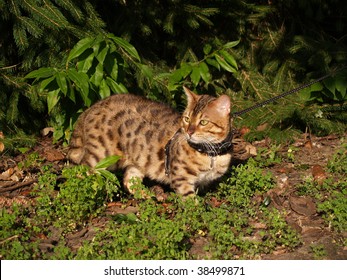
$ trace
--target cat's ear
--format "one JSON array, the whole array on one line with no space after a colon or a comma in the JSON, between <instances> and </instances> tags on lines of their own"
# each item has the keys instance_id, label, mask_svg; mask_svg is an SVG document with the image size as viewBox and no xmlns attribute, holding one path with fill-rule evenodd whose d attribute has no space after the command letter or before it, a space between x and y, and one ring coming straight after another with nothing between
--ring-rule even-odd
<instances>
[{"instance_id":1,"label":"cat's ear","mask_svg":"<svg viewBox=\"0 0 347 280\"><path fill-rule=\"evenodd\" d=\"M229 96L225 95L222 95L219 97L214 101L213 102L214 105L216 110L224 116L226 116L230 114L231 106L231 104Z\"/></svg>"},{"instance_id":2,"label":"cat's ear","mask_svg":"<svg viewBox=\"0 0 347 280\"><path fill-rule=\"evenodd\" d=\"M184 91L187 97L188 104L196 103L199 97L199 96L184 86L183 87Z\"/></svg>"}]
</instances>

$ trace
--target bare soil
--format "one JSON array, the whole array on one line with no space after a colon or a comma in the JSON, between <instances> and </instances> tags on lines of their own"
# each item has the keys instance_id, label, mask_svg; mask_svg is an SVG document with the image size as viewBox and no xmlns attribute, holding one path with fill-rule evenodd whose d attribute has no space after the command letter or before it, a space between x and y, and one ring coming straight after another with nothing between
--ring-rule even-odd
<instances>
[{"instance_id":1,"label":"bare soil","mask_svg":"<svg viewBox=\"0 0 347 280\"><path fill-rule=\"evenodd\" d=\"M343 143L340 139L347 139L347 133L344 137L332 135L325 137L318 137L312 136L308 140L307 135L303 135L289 146L281 146L279 152L286 156L290 147L295 147L294 163L288 161L276 164L268 168L273 174L277 181L277 186L269 192L272 206L287 213L286 220L301 236L302 243L294 252L289 252L285 249L279 249L271 253L260 256L261 259L314 259L318 256L311 250L315 246L323 249L325 253L319 258L328 259L347 259L347 248L340 245L347 237L347 233L336 233L317 211L316 202L311 196L298 196L297 186L310 176L318 181L327 178L326 167L328 162ZM19 169L18 163L23 162L30 152L36 151L45 159L45 163L53 164L56 169L60 170L65 164L66 149L59 145L54 145L49 137L43 137L31 151L14 157L2 156L0 160L0 207L10 207L13 203L26 204L30 202L30 193L37 180L40 166L31 166ZM67 236L67 243L72 249L76 249L86 240L91 240L95 234L94 227L102 227L108 220L104 217L99 217L92 220L87 227ZM106 211L111 214L137 212L136 200L129 202L126 208L119 202L110 203ZM55 229L54 234L48 239L41 243L41 250L49 252L62 233ZM191 250L195 255L206 254L202 249L206 242L203 237L195 240ZM252 143L257 149L270 147L269 140Z\"/></svg>"}]
</instances>

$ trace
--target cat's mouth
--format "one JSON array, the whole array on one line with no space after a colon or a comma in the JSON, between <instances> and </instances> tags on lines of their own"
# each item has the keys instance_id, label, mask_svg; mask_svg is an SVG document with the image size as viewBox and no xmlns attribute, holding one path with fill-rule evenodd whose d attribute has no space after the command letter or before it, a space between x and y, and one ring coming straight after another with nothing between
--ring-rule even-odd
<instances>
[{"instance_id":1,"label":"cat's mouth","mask_svg":"<svg viewBox=\"0 0 347 280\"><path fill-rule=\"evenodd\" d=\"M202 139L194 139L190 138L192 139L187 139L188 144L193 147L198 146L204 146L206 150L207 149L211 148L212 150L214 146L217 145L218 145L224 141L219 141L213 140L215 141L210 141Z\"/></svg>"},{"instance_id":2,"label":"cat's mouth","mask_svg":"<svg viewBox=\"0 0 347 280\"><path fill-rule=\"evenodd\" d=\"M208 137L204 136L206 137L199 137L199 135L192 135L186 134L186 138L189 143L198 144L203 143L210 144L214 144L220 142L220 140L216 139L213 137L206 138Z\"/></svg>"}]
</instances>

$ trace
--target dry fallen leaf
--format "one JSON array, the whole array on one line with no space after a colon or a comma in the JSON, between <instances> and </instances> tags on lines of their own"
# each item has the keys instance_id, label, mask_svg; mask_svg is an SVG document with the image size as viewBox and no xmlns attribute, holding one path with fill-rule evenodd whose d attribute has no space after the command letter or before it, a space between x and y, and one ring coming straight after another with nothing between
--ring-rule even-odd
<instances>
[{"instance_id":1,"label":"dry fallen leaf","mask_svg":"<svg viewBox=\"0 0 347 280\"><path fill-rule=\"evenodd\" d=\"M1 153L4 149L5 148L4 143L0 141L0 151ZM0 139L4 139L4 136L2 131L0 131Z\"/></svg>"},{"instance_id":2,"label":"dry fallen leaf","mask_svg":"<svg viewBox=\"0 0 347 280\"><path fill-rule=\"evenodd\" d=\"M38 233L37 236L38 238L43 240L48 239L46 235L42 233Z\"/></svg>"},{"instance_id":3,"label":"dry fallen leaf","mask_svg":"<svg viewBox=\"0 0 347 280\"><path fill-rule=\"evenodd\" d=\"M268 127L268 123L265 123L260 125L255 129L258 131L265 131Z\"/></svg>"},{"instance_id":4,"label":"dry fallen leaf","mask_svg":"<svg viewBox=\"0 0 347 280\"><path fill-rule=\"evenodd\" d=\"M310 216L316 213L316 208L315 204L312 199L313 198L307 197L291 196L289 199L290 207L297 213L301 215L308 216Z\"/></svg>"},{"instance_id":5,"label":"dry fallen leaf","mask_svg":"<svg viewBox=\"0 0 347 280\"><path fill-rule=\"evenodd\" d=\"M46 127L47 128L43 128L41 131L41 135L44 136L45 136L49 135L49 134L54 132L54 128L52 127Z\"/></svg>"},{"instance_id":6,"label":"dry fallen leaf","mask_svg":"<svg viewBox=\"0 0 347 280\"><path fill-rule=\"evenodd\" d=\"M63 160L66 157L59 151L54 149L50 149L50 148L43 151L43 155L47 160L47 161L51 162Z\"/></svg>"},{"instance_id":7,"label":"dry fallen leaf","mask_svg":"<svg viewBox=\"0 0 347 280\"><path fill-rule=\"evenodd\" d=\"M278 185L279 189L283 189L287 187L288 187L289 183L289 177L285 174L281 174L281 175L277 177L277 187Z\"/></svg>"},{"instance_id":8,"label":"dry fallen leaf","mask_svg":"<svg viewBox=\"0 0 347 280\"><path fill-rule=\"evenodd\" d=\"M109 202L107 205L107 207L120 207L120 208L124 206L125 208L125 205L121 202Z\"/></svg>"},{"instance_id":9,"label":"dry fallen leaf","mask_svg":"<svg viewBox=\"0 0 347 280\"><path fill-rule=\"evenodd\" d=\"M0 206L1 208L6 207L10 207L14 204L25 206L30 205L31 201L28 199L24 197L19 197L9 198L1 196L0 199Z\"/></svg>"},{"instance_id":10,"label":"dry fallen leaf","mask_svg":"<svg viewBox=\"0 0 347 280\"><path fill-rule=\"evenodd\" d=\"M0 180L6 180L10 178L14 172L14 168L10 168L0 174Z\"/></svg>"},{"instance_id":11,"label":"dry fallen leaf","mask_svg":"<svg viewBox=\"0 0 347 280\"><path fill-rule=\"evenodd\" d=\"M256 147L250 144L247 144L245 148L245 149L250 156L257 156L257 151Z\"/></svg>"},{"instance_id":12,"label":"dry fallen leaf","mask_svg":"<svg viewBox=\"0 0 347 280\"><path fill-rule=\"evenodd\" d=\"M310 134L306 132L303 136L304 136L304 148L308 149L312 149L313 148L313 144L311 139L311 135Z\"/></svg>"},{"instance_id":13,"label":"dry fallen leaf","mask_svg":"<svg viewBox=\"0 0 347 280\"><path fill-rule=\"evenodd\" d=\"M268 226L264 223L260 222L250 222L249 225L253 227L251 228L258 229L266 229L267 227Z\"/></svg>"},{"instance_id":14,"label":"dry fallen leaf","mask_svg":"<svg viewBox=\"0 0 347 280\"><path fill-rule=\"evenodd\" d=\"M279 168L277 171L280 173L288 173L288 172L287 168L283 167Z\"/></svg>"},{"instance_id":15,"label":"dry fallen leaf","mask_svg":"<svg viewBox=\"0 0 347 280\"><path fill-rule=\"evenodd\" d=\"M314 165L312 168L312 175L315 181L319 183L322 183L326 178L327 177L325 172L323 168L319 165Z\"/></svg>"},{"instance_id":16,"label":"dry fallen leaf","mask_svg":"<svg viewBox=\"0 0 347 280\"><path fill-rule=\"evenodd\" d=\"M274 251L271 253L275 256L281 255L286 253L287 251L287 249L278 249Z\"/></svg>"},{"instance_id":17,"label":"dry fallen leaf","mask_svg":"<svg viewBox=\"0 0 347 280\"><path fill-rule=\"evenodd\" d=\"M304 147L307 149L312 149L313 147L312 141L310 140L309 140L304 143Z\"/></svg>"},{"instance_id":18,"label":"dry fallen leaf","mask_svg":"<svg viewBox=\"0 0 347 280\"><path fill-rule=\"evenodd\" d=\"M216 197L212 197L211 200L210 205L213 207L219 207L222 203L223 205L223 201L221 201L217 200L217 199Z\"/></svg>"},{"instance_id":19,"label":"dry fallen leaf","mask_svg":"<svg viewBox=\"0 0 347 280\"><path fill-rule=\"evenodd\" d=\"M239 131L241 135L242 136L243 136L251 131L250 130L248 127L242 127Z\"/></svg>"},{"instance_id":20,"label":"dry fallen leaf","mask_svg":"<svg viewBox=\"0 0 347 280\"><path fill-rule=\"evenodd\" d=\"M168 196L168 194L166 194L163 188L159 185L154 185L156 186L153 186L150 190L154 193L157 200L162 202L163 201L167 200Z\"/></svg>"},{"instance_id":21,"label":"dry fallen leaf","mask_svg":"<svg viewBox=\"0 0 347 280\"><path fill-rule=\"evenodd\" d=\"M14 174L10 177L10 181L11 180L15 182L19 182L20 181L20 177L18 175L20 174Z\"/></svg>"}]
</instances>

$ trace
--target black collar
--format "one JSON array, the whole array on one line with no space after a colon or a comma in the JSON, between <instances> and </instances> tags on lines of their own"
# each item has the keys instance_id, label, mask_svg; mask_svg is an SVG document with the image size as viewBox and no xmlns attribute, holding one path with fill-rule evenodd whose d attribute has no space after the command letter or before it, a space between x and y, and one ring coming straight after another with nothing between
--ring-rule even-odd
<instances>
[{"instance_id":1,"label":"black collar","mask_svg":"<svg viewBox=\"0 0 347 280\"><path fill-rule=\"evenodd\" d=\"M194 149L201 153L205 154L211 157L219 156L222 155L226 154L231 151L233 147L232 140L234 134L234 130L230 129L229 133L223 141L216 143L208 143L210 144L202 143L196 143L189 140L187 141L190 146Z\"/></svg>"},{"instance_id":2,"label":"black collar","mask_svg":"<svg viewBox=\"0 0 347 280\"><path fill-rule=\"evenodd\" d=\"M232 140L234 133L235 130L231 128L228 134L224 140L218 143L212 143L208 144L200 143L195 143L191 141L187 141L190 146L194 149L199 152L207 155L210 157L214 157L226 154L231 151L232 151L233 147ZM170 153L171 145L173 141L181 131L181 129L179 129L174 135L167 143L165 147L165 172L166 176L169 176L170 172Z\"/></svg>"}]
</instances>

